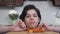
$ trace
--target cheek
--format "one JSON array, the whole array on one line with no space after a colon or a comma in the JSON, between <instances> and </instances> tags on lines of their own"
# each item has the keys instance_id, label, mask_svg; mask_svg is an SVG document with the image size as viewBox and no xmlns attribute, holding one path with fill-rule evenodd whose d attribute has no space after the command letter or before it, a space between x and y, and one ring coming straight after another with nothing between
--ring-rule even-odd
<instances>
[{"instance_id":1,"label":"cheek","mask_svg":"<svg viewBox=\"0 0 60 34\"><path fill-rule=\"evenodd\" d=\"M35 18L35 21L38 22L40 20L37 18Z\"/></svg>"},{"instance_id":2,"label":"cheek","mask_svg":"<svg viewBox=\"0 0 60 34\"><path fill-rule=\"evenodd\" d=\"M25 19L25 23L28 24L29 23L29 19Z\"/></svg>"},{"instance_id":3,"label":"cheek","mask_svg":"<svg viewBox=\"0 0 60 34\"><path fill-rule=\"evenodd\" d=\"M35 18L35 23L38 24L40 20L37 18L36 20Z\"/></svg>"},{"instance_id":4,"label":"cheek","mask_svg":"<svg viewBox=\"0 0 60 34\"><path fill-rule=\"evenodd\" d=\"M24 20L27 22L30 20L28 18Z\"/></svg>"},{"instance_id":5,"label":"cheek","mask_svg":"<svg viewBox=\"0 0 60 34\"><path fill-rule=\"evenodd\" d=\"M28 26L30 25L29 20L30 19L25 19L25 23L27 27Z\"/></svg>"}]
</instances>

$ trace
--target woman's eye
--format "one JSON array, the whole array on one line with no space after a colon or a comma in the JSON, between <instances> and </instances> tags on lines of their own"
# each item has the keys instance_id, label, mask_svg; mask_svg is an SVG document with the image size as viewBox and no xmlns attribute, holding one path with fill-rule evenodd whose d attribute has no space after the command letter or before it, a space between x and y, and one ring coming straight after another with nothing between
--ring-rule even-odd
<instances>
[{"instance_id":1,"label":"woman's eye","mask_svg":"<svg viewBox=\"0 0 60 34\"><path fill-rule=\"evenodd\" d=\"M33 17L38 17L36 15Z\"/></svg>"},{"instance_id":2,"label":"woman's eye","mask_svg":"<svg viewBox=\"0 0 60 34\"><path fill-rule=\"evenodd\" d=\"M28 18L31 16L26 16Z\"/></svg>"}]
</instances>

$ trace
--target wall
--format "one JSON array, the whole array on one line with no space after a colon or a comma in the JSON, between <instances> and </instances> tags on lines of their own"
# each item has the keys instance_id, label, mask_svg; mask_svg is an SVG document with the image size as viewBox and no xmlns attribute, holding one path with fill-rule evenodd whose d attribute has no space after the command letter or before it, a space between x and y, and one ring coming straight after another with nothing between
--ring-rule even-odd
<instances>
[{"instance_id":1,"label":"wall","mask_svg":"<svg viewBox=\"0 0 60 34\"><path fill-rule=\"evenodd\" d=\"M21 7L15 7L14 10L18 10L17 11L19 14L20 15L22 11L24 6L28 4L33 4L34 5L40 10L42 18L41 22L44 22L50 25L50 24L57 25L56 20L56 12L60 10L60 8L58 7L54 7L50 1L25 1L23 6ZM6 25L10 24L9 21L8 14L9 10L12 10L10 9L6 9L8 8L3 9L5 8L1 9L0 7L0 24Z\"/></svg>"}]
</instances>

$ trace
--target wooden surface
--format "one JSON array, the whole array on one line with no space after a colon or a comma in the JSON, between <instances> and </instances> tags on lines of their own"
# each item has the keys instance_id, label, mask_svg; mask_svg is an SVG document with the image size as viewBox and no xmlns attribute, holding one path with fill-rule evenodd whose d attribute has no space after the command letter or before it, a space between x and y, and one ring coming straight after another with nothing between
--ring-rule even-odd
<instances>
[{"instance_id":1,"label":"wooden surface","mask_svg":"<svg viewBox=\"0 0 60 34\"><path fill-rule=\"evenodd\" d=\"M0 0L0 6L5 6L3 7L8 6L14 6L12 7L17 6L21 6L23 4L23 0Z\"/></svg>"},{"instance_id":2,"label":"wooden surface","mask_svg":"<svg viewBox=\"0 0 60 34\"><path fill-rule=\"evenodd\" d=\"M5 34L60 34L56 32L41 32L35 33L23 32L9 32Z\"/></svg>"}]
</instances>

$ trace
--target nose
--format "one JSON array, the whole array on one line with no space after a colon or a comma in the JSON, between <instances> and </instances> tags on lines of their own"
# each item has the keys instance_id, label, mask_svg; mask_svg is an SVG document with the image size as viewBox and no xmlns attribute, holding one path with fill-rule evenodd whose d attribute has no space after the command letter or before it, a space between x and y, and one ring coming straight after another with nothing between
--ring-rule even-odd
<instances>
[{"instance_id":1,"label":"nose","mask_svg":"<svg viewBox=\"0 0 60 34\"><path fill-rule=\"evenodd\" d=\"M34 17L31 17L30 20L34 20Z\"/></svg>"}]
</instances>

